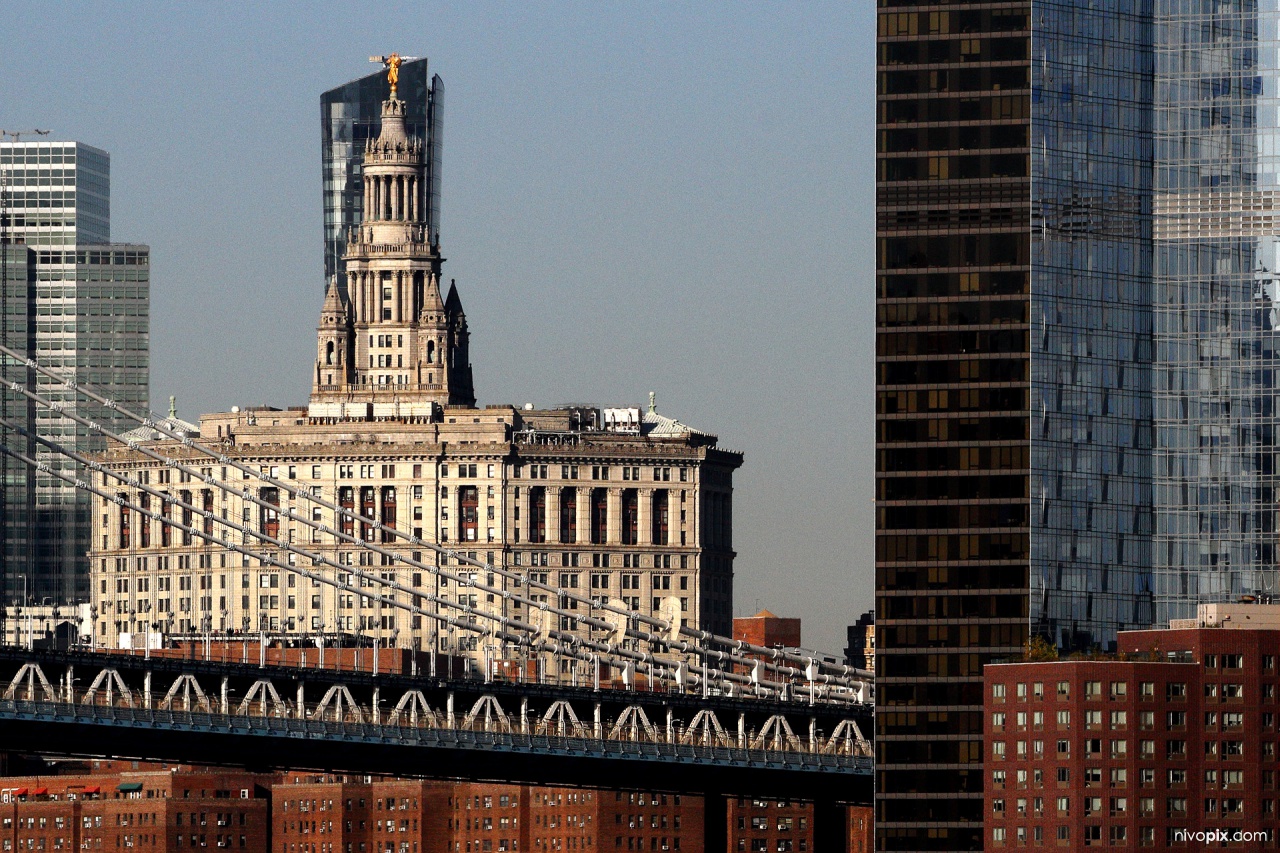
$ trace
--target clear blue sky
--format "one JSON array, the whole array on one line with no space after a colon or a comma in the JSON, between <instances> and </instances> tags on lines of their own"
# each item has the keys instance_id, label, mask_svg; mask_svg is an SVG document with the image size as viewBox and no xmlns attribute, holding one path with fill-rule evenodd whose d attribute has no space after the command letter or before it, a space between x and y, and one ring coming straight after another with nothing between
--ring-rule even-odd
<instances>
[{"instance_id":1,"label":"clear blue sky","mask_svg":"<svg viewBox=\"0 0 1280 853\"><path fill-rule=\"evenodd\" d=\"M367 56L391 52L428 57L447 85L441 238L447 276L456 278L470 324L476 390L481 403L640 405L656 390L659 411L721 436L721 445L747 454L736 481L737 615L762 607L803 618L805 642L838 653L845 629L872 599L874 8L846 3L583 3L29 4L10 23L0 56L0 128L53 128L51 139L82 140L112 154L112 238L152 246L152 401L161 411L174 393L184 417L237 405L305 403L323 284L319 141L319 93L370 71Z\"/></svg>"}]
</instances>

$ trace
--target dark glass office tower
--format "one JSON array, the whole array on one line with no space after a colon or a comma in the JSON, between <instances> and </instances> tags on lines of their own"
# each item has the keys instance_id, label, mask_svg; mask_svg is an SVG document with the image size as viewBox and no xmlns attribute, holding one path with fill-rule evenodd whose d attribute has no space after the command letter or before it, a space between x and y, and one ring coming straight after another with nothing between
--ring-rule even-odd
<instances>
[{"instance_id":1,"label":"dark glass office tower","mask_svg":"<svg viewBox=\"0 0 1280 853\"><path fill-rule=\"evenodd\" d=\"M1019 657L1033 633L1064 647L1108 646L1121 628L1149 624L1152 617L1152 67L1152 8L1143 2L901 5L881 0L878 45L877 622L877 847L882 850L982 850L981 671L987 661Z\"/></svg>"},{"instance_id":2,"label":"dark glass office tower","mask_svg":"<svg viewBox=\"0 0 1280 853\"><path fill-rule=\"evenodd\" d=\"M386 70L380 70L325 92L321 96L325 271L325 286L336 277L342 283L346 229L361 224L363 211L363 186L361 172L366 140L378 138L381 120L381 104L390 95ZM428 79L428 60L422 58L404 61L399 70L398 92L409 107L405 122L407 134L423 139L427 150L424 181L427 226L431 244L436 246L439 241L441 170L444 97L444 85L438 74Z\"/></svg>"}]
</instances>

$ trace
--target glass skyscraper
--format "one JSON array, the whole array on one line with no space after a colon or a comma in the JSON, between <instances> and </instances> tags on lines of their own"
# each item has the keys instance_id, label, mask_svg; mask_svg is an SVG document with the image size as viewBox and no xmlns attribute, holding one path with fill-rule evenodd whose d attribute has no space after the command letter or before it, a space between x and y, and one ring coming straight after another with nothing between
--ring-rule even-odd
<instances>
[{"instance_id":1,"label":"glass skyscraper","mask_svg":"<svg viewBox=\"0 0 1280 853\"><path fill-rule=\"evenodd\" d=\"M361 174L365 142L378 137L381 121L381 106L389 91L386 71L381 70L322 93L321 98L323 192L325 256L325 286L336 277L341 285L345 269L342 260L347 229L359 225L363 214L363 183ZM405 124L407 135L424 140L426 147L424 186L426 198L426 224L431 245L439 245L444 87L439 74L428 78L427 58L405 60L399 69L398 90L408 109Z\"/></svg>"},{"instance_id":2,"label":"glass skyscraper","mask_svg":"<svg viewBox=\"0 0 1280 853\"><path fill-rule=\"evenodd\" d=\"M1275 3L1156 0L1155 151L1154 397L1155 401L1155 588L1158 619L1194 616L1197 602L1232 600L1243 594L1276 595L1276 467L1277 272L1280 268L1277 157L1280 66L1276 37L1280 20Z\"/></svg>"},{"instance_id":3,"label":"glass skyscraper","mask_svg":"<svg viewBox=\"0 0 1280 853\"><path fill-rule=\"evenodd\" d=\"M1276 217L1277 9L1226 0L1103 0L1093 3L880 3L878 47L877 506L877 847L882 850L982 850L981 670L986 662L1020 657L1032 635L1066 649L1111 648L1117 631L1193 614L1196 603L1274 594L1276 585L1275 376L1280 217Z\"/></svg>"},{"instance_id":4,"label":"glass skyscraper","mask_svg":"<svg viewBox=\"0 0 1280 853\"><path fill-rule=\"evenodd\" d=\"M8 347L30 353L41 363L136 411L147 408L149 387L149 250L147 246L110 243L109 154L80 142L0 142L0 243L4 243L3 336ZM88 601L87 551L92 531L88 497L50 474L34 472L7 459L3 474L3 586L8 604L26 598L58 605ZM33 407L13 392L4 391L0 409L11 424L84 453L103 449L101 437L46 409ZM59 383L5 359L4 376L32 385L40 394L62 403L67 410L116 428L128 428L125 421L71 394ZM27 441L7 426L2 437L7 446L24 449L54 469L74 474L75 466L62 456Z\"/></svg>"}]
</instances>

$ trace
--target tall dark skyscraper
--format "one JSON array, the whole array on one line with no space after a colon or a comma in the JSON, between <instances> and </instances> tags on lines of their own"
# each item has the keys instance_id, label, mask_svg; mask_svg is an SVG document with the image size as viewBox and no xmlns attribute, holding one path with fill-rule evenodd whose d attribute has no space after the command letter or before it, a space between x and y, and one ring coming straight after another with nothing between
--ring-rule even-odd
<instances>
[{"instance_id":1,"label":"tall dark skyscraper","mask_svg":"<svg viewBox=\"0 0 1280 853\"><path fill-rule=\"evenodd\" d=\"M1276 193L1277 55L1261 34L1276 31L1277 12L1226 0L1209 8L1184 0L904 6L880 0L878 37L877 628L877 845L880 850L982 850L981 666L1020 655L1033 634L1064 648L1110 647L1117 631L1194 613L1195 603L1276 592L1275 409L1277 222L1270 213Z\"/></svg>"},{"instance_id":2,"label":"tall dark skyscraper","mask_svg":"<svg viewBox=\"0 0 1280 853\"><path fill-rule=\"evenodd\" d=\"M377 138L381 122L381 105L387 94L386 71L380 70L323 93L321 97L325 267L326 286L345 271L342 258L347 228L359 225L363 217L364 190L361 172L366 141ZM425 141L424 181L427 229L431 246L439 243L441 170L442 166L444 87L439 75L428 78L428 60L423 58L405 60L399 69L399 92L409 106L410 113L405 118L406 133Z\"/></svg>"}]
</instances>

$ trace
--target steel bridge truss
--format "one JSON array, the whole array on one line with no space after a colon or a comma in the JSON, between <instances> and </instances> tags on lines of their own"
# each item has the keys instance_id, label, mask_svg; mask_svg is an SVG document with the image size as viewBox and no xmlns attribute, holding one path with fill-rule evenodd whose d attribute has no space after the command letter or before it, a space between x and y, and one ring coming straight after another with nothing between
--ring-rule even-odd
<instances>
[{"instance_id":1,"label":"steel bridge truss","mask_svg":"<svg viewBox=\"0 0 1280 853\"><path fill-rule=\"evenodd\" d=\"M95 472L192 514L190 526L115 494L89 480L66 474L8 447L0 446L1 452L78 488L207 542L390 607L435 620L448 627L487 636L539 653L589 662L596 673L603 664L620 671L622 681L630 687L639 673L677 692L773 697L804 702L871 705L874 691L868 673L827 663L816 655L758 646L681 626L678 608L664 607L657 617L630 610L619 600L602 602L531 579L527 574L476 560L339 506L321 496L279 480L173 430L153 416L139 416L16 351L0 345L0 353L94 401L236 471L331 511L334 515L391 536L508 580L511 588L492 586L468 575L419 561L310 519L310 513L268 503L250 489L201 472L143 442L131 441L14 381L4 380L7 389L198 481L241 498L352 547L376 553L385 559L527 607L531 621L523 621L381 578L380 573L345 564L188 503L110 467L1 419L0 424ZM270 551L254 550L232 540L247 539L278 552L289 552L311 567L285 562ZM566 609L533 598L523 590L547 591L554 602L573 601L582 609ZM564 617L593 631L587 637L558 628ZM646 649L666 649L666 655L631 648L629 641ZM204 524L221 526L221 534L204 532ZM439 607L441 611L414 605L415 599ZM355 578L355 583L339 581L339 573Z\"/></svg>"},{"instance_id":2,"label":"steel bridge truss","mask_svg":"<svg viewBox=\"0 0 1280 853\"><path fill-rule=\"evenodd\" d=\"M169 754L164 739L148 740L148 732L224 734L263 739L263 749L272 749L276 738L317 738L326 742L355 744L369 742L459 750L497 750L552 758L577 756L687 768L690 761L757 774L736 787L745 793L773 789L779 774L870 777L872 754L856 717L843 717L836 708L767 701L719 699L721 708L706 708L698 698L626 691L552 690L543 687L347 673L82 652L62 653L4 649L0 651L0 671L8 680L0 701L0 748L8 746L23 724L58 731L99 732L100 744L87 752L166 760L191 760L189 755ZM314 758L297 769L331 769L337 765L317 743ZM55 753L87 754L60 735L49 742ZM112 730L127 729L137 735L122 742ZM276 764L263 753L252 760L259 764ZM664 788L679 791L685 783L671 780ZM204 759L219 764L215 748Z\"/></svg>"}]
</instances>

